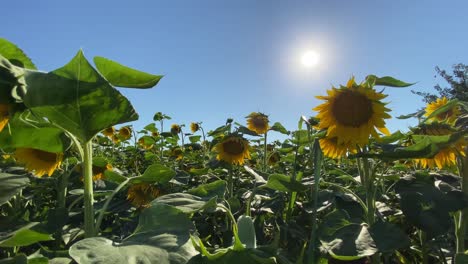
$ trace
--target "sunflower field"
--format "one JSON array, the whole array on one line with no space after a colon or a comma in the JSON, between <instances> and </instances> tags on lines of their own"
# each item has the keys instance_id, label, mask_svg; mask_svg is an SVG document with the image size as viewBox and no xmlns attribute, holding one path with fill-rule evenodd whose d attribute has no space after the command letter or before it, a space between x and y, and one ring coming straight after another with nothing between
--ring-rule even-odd
<instances>
[{"instance_id":1,"label":"sunflower field","mask_svg":"<svg viewBox=\"0 0 468 264\"><path fill-rule=\"evenodd\" d=\"M419 124L405 132L387 130L385 121L391 117L382 87L407 87L412 85L392 77L369 75L363 80L350 79L345 85L330 88L325 95L317 96L321 103L311 109L315 116L298 116L298 127L290 131L267 114L252 112L243 120L228 119L217 128L205 128L200 120L187 124L171 124L171 116L160 112L141 130L125 123L139 119L132 105L115 87L147 89L156 85L162 77L130 68L103 57L95 57L93 66L80 51L65 66L50 72L40 71L21 49L7 40L0 39L0 211L0 264L11 263L159 263L168 264L235 263L282 264L339 263L468 263L466 238L468 218L468 162L466 141L468 102L442 97L428 104L426 108L401 118L418 118ZM270 140L268 135L279 133L285 140Z\"/></svg>"}]
</instances>

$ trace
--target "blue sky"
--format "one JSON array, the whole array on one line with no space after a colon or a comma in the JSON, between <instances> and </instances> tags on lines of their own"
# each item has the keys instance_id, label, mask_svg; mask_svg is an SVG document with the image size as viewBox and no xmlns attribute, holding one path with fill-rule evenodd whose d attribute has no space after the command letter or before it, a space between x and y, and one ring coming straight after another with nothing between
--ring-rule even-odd
<instances>
[{"instance_id":1,"label":"blue sky","mask_svg":"<svg viewBox=\"0 0 468 264\"><path fill-rule=\"evenodd\" d=\"M120 89L130 100L140 115L140 121L134 124L139 127L152 122L153 113L160 111L172 117L171 123L184 123L188 125L193 121L203 121L203 126L208 130L223 124L229 116L242 124L249 112L258 111L268 114L272 122L279 121L291 130L296 128L300 115L316 115L311 109L320 103L314 96L323 94L332 85L344 84L353 74L359 83L367 74L389 75L408 82L418 82L412 88L385 88L393 116L411 113L424 106L420 98L409 90L430 91L436 83L446 84L441 78L435 78L435 66L450 70L453 64L468 61L468 35L466 31L466 16L468 1L292 1L267 0L205 1L43 1L8 1L3 4L1 37L8 39L22 48L41 70L50 71L65 65L81 47L90 61L95 56L102 56L141 70L165 76L155 88L148 90ZM321 55L321 61L314 69L306 69L300 63L300 57L307 49L316 49ZM415 120L389 120L388 125L391 131L408 128Z\"/></svg>"}]
</instances>

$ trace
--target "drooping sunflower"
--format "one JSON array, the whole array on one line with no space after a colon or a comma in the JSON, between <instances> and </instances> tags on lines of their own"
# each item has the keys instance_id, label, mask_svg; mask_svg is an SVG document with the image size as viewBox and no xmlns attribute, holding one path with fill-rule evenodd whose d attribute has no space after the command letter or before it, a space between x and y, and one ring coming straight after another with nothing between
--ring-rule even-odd
<instances>
[{"instance_id":1,"label":"drooping sunflower","mask_svg":"<svg viewBox=\"0 0 468 264\"><path fill-rule=\"evenodd\" d=\"M172 124L171 127L171 133L174 134L179 134L181 131L181 127L177 124Z\"/></svg>"},{"instance_id":2,"label":"drooping sunflower","mask_svg":"<svg viewBox=\"0 0 468 264\"><path fill-rule=\"evenodd\" d=\"M159 132L155 131L150 134L154 137L159 137L160 136Z\"/></svg>"},{"instance_id":3,"label":"drooping sunflower","mask_svg":"<svg viewBox=\"0 0 468 264\"><path fill-rule=\"evenodd\" d=\"M97 166L93 165L92 167L93 175L93 181L102 180L104 179L104 175L105 171L112 170L113 168L111 164L107 164L104 166Z\"/></svg>"},{"instance_id":4,"label":"drooping sunflower","mask_svg":"<svg viewBox=\"0 0 468 264\"><path fill-rule=\"evenodd\" d=\"M247 116L247 128L259 134L264 134L268 131L269 127L269 121L268 116L262 113L257 112L253 112Z\"/></svg>"},{"instance_id":5,"label":"drooping sunflower","mask_svg":"<svg viewBox=\"0 0 468 264\"><path fill-rule=\"evenodd\" d=\"M449 123L454 123L457 118L460 114L460 110L459 110L458 106L455 105L452 107L447 111L439 114L428 119L428 121L445 121ZM426 107L424 116L428 117L435 111L440 108L444 106L448 103L448 99L446 97L442 97L433 102L428 104Z\"/></svg>"},{"instance_id":6,"label":"drooping sunflower","mask_svg":"<svg viewBox=\"0 0 468 264\"><path fill-rule=\"evenodd\" d=\"M103 134L108 137L111 138L112 138L112 137L115 133L115 129L114 127L110 127L105 129L102 131L102 135Z\"/></svg>"},{"instance_id":7,"label":"drooping sunflower","mask_svg":"<svg viewBox=\"0 0 468 264\"><path fill-rule=\"evenodd\" d=\"M343 143L339 144L337 139L336 137L330 138L326 137L319 140L320 147L324 154L326 156L333 159L337 159L345 156L349 153L353 154L357 153L357 148L355 144L351 143Z\"/></svg>"},{"instance_id":8,"label":"drooping sunflower","mask_svg":"<svg viewBox=\"0 0 468 264\"><path fill-rule=\"evenodd\" d=\"M214 150L218 153L216 158L231 164L236 164L241 165L244 163L244 159L250 159L250 146L248 141L242 137L238 135L230 135L223 138L219 143L214 146Z\"/></svg>"},{"instance_id":9,"label":"drooping sunflower","mask_svg":"<svg viewBox=\"0 0 468 264\"><path fill-rule=\"evenodd\" d=\"M138 145L143 148L143 149L148 150L152 148L153 148L153 144L147 140L146 139L145 137L142 137L138 139Z\"/></svg>"},{"instance_id":10,"label":"drooping sunflower","mask_svg":"<svg viewBox=\"0 0 468 264\"><path fill-rule=\"evenodd\" d=\"M120 138L125 141L126 140L130 139L132 134L132 131L130 127L129 126L125 126L120 128L118 133Z\"/></svg>"},{"instance_id":11,"label":"drooping sunflower","mask_svg":"<svg viewBox=\"0 0 468 264\"><path fill-rule=\"evenodd\" d=\"M9 120L10 113L9 110L10 106L7 104L0 104L0 132L2 131L7 124Z\"/></svg>"},{"instance_id":12,"label":"drooping sunflower","mask_svg":"<svg viewBox=\"0 0 468 264\"><path fill-rule=\"evenodd\" d=\"M432 168L436 167L440 169L456 165L457 155L465 156L465 152L466 142L463 137L462 137L455 142L439 150L439 151L435 156L431 158L427 158L415 159L415 162L423 168ZM422 135L438 136L449 135L456 132L454 128L447 124L443 123L433 122L435 123L425 124L421 125L421 126L413 131L415 134Z\"/></svg>"},{"instance_id":13,"label":"drooping sunflower","mask_svg":"<svg viewBox=\"0 0 468 264\"><path fill-rule=\"evenodd\" d=\"M181 160L183 157L183 152L181 148L180 147L176 147L172 149L171 149L170 153L171 157L175 158L177 160Z\"/></svg>"},{"instance_id":14,"label":"drooping sunflower","mask_svg":"<svg viewBox=\"0 0 468 264\"><path fill-rule=\"evenodd\" d=\"M153 185L154 184L144 183L133 184L128 190L127 193L127 200L131 202L131 204L138 208L144 208L148 207L151 202L152 201L156 198L161 195L160 189Z\"/></svg>"},{"instance_id":15,"label":"drooping sunflower","mask_svg":"<svg viewBox=\"0 0 468 264\"><path fill-rule=\"evenodd\" d=\"M377 130L386 135L390 134L385 125L384 119L390 118L389 109L385 107L385 103L379 101L387 96L364 84L356 84L353 77L348 81L347 85L339 88L332 87L332 89L327 91L328 96L316 96L316 98L327 101L312 110L318 111L317 117L320 121L316 128L321 129L327 129L327 137L332 138L337 138L338 145L353 143L362 146L368 144L370 135L377 138L379 137Z\"/></svg>"},{"instance_id":16,"label":"drooping sunflower","mask_svg":"<svg viewBox=\"0 0 468 264\"><path fill-rule=\"evenodd\" d=\"M191 132L193 133L197 132L200 128L200 125L198 123L192 122L190 125Z\"/></svg>"},{"instance_id":17,"label":"drooping sunflower","mask_svg":"<svg viewBox=\"0 0 468 264\"><path fill-rule=\"evenodd\" d=\"M14 151L14 156L17 162L25 165L27 170L34 173L36 176L41 177L45 174L51 176L56 169L60 166L63 158L63 153L54 153L32 148L17 148L15 152Z\"/></svg>"}]
</instances>

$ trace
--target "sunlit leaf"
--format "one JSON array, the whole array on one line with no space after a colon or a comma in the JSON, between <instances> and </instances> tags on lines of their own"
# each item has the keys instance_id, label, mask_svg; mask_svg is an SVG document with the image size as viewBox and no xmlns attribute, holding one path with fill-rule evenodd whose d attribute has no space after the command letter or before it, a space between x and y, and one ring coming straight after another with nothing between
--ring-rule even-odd
<instances>
[{"instance_id":1,"label":"sunlit leaf","mask_svg":"<svg viewBox=\"0 0 468 264\"><path fill-rule=\"evenodd\" d=\"M11 42L3 38L0 38L0 54L10 61L13 65L27 69L37 70L36 69L36 67L29 57L24 53L21 49Z\"/></svg>"},{"instance_id":2,"label":"sunlit leaf","mask_svg":"<svg viewBox=\"0 0 468 264\"><path fill-rule=\"evenodd\" d=\"M19 192L30 184L29 177L28 179L27 174L20 175L4 173L0 173L0 205L1 205L7 202L14 196L19 193Z\"/></svg>"},{"instance_id":3,"label":"sunlit leaf","mask_svg":"<svg viewBox=\"0 0 468 264\"><path fill-rule=\"evenodd\" d=\"M139 88L150 88L156 85L160 80L163 76L159 75L155 75L147 73L127 67L116 62L102 57L94 57L94 62L98 70L112 85L120 87Z\"/></svg>"}]
</instances>

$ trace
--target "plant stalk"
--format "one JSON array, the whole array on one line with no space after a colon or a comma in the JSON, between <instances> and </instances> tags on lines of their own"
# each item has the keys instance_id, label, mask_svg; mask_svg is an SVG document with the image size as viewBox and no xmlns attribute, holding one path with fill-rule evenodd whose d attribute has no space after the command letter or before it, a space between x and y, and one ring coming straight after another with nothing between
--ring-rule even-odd
<instances>
[{"instance_id":1,"label":"plant stalk","mask_svg":"<svg viewBox=\"0 0 468 264\"><path fill-rule=\"evenodd\" d=\"M84 181L84 223L85 237L91 237L95 236L95 232L94 209L93 203L94 203L93 195L92 162L92 139L83 145L84 153L83 163Z\"/></svg>"}]
</instances>

